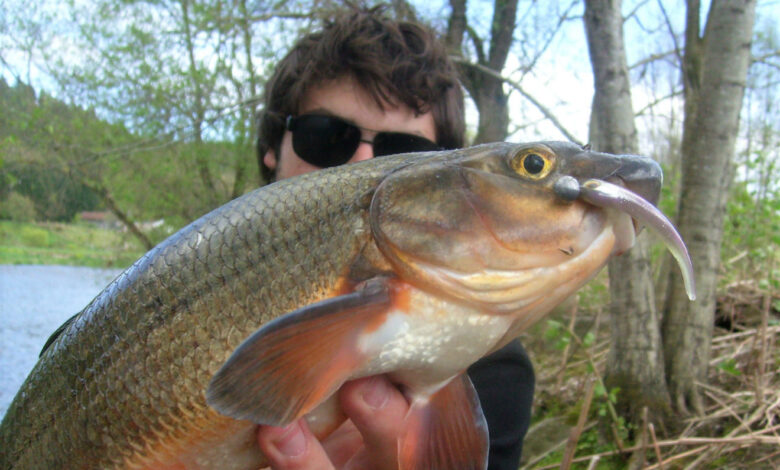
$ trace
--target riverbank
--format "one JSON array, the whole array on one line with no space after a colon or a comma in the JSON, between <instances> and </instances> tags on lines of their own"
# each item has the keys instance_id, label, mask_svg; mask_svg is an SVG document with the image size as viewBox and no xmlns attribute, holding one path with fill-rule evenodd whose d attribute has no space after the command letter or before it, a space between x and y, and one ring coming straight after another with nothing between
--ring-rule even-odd
<instances>
[{"instance_id":1,"label":"riverbank","mask_svg":"<svg viewBox=\"0 0 780 470\"><path fill-rule=\"evenodd\" d=\"M101 268L126 268L146 251L138 241L126 232L96 226L86 223L20 222L0 221L0 264L48 264L82 266Z\"/></svg>"}]
</instances>

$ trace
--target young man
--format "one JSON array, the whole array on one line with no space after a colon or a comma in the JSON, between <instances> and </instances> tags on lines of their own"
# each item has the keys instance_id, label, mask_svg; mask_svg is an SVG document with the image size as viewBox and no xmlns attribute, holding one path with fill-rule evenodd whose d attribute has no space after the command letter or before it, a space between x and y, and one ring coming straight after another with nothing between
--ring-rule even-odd
<instances>
[{"instance_id":1,"label":"young man","mask_svg":"<svg viewBox=\"0 0 780 470\"><path fill-rule=\"evenodd\" d=\"M304 36L280 63L265 89L264 106L259 119L258 157L266 180L287 178L322 168L398 153L463 147L464 129L463 97L454 68L448 59L444 48L426 28L416 24L389 20L377 8L370 10L352 10L326 24L322 31ZM339 392L340 402L349 420L323 442L318 442L302 420L283 428L262 427L258 432L258 442L275 470L344 468L396 469L397 440L408 405L400 391L382 375L346 383ZM471 367L469 374L479 395L488 424L490 439L489 469L516 469L529 421L534 382L533 368L522 346L516 341Z\"/></svg>"}]
</instances>

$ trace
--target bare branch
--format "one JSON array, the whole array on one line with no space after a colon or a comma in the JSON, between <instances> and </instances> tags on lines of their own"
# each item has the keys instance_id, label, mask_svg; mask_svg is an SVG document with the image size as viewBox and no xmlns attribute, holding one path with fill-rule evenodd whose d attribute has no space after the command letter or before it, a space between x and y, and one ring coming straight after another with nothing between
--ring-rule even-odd
<instances>
[{"instance_id":1,"label":"bare branch","mask_svg":"<svg viewBox=\"0 0 780 470\"><path fill-rule=\"evenodd\" d=\"M759 56L755 56L751 58L751 66L755 64L761 64L780 70L780 64L769 60L775 58L780 57L780 51L776 50Z\"/></svg>"},{"instance_id":2,"label":"bare branch","mask_svg":"<svg viewBox=\"0 0 780 470\"><path fill-rule=\"evenodd\" d=\"M645 0L640 2L624 17L623 21L624 23L630 19L636 16L638 11L648 3L649 3L649 0Z\"/></svg>"},{"instance_id":3,"label":"bare branch","mask_svg":"<svg viewBox=\"0 0 780 470\"><path fill-rule=\"evenodd\" d=\"M653 54L629 66L629 70L633 70L640 67L659 60L664 59L668 57L673 55L677 56L677 50L671 50Z\"/></svg>"},{"instance_id":4,"label":"bare branch","mask_svg":"<svg viewBox=\"0 0 780 470\"><path fill-rule=\"evenodd\" d=\"M470 39L474 45L477 56L477 60L479 64L486 64L486 58L484 50L484 46L482 40L475 31L470 25L466 25L466 30Z\"/></svg>"},{"instance_id":5,"label":"bare branch","mask_svg":"<svg viewBox=\"0 0 780 470\"><path fill-rule=\"evenodd\" d=\"M674 52L679 62L680 67L682 68L684 62L683 59L683 50L680 46L676 35L674 30L672 26L667 12L661 0L658 0L657 3L662 13L663 17L671 38L674 44Z\"/></svg>"},{"instance_id":6,"label":"bare branch","mask_svg":"<svg viewBox=\"0 0 780 470\"><path fill-rule=\"evenodd\" d=\"M107 186L98 180L92 179L83 171L78 166L71 163L63 155L63 159L68 167L68 172L81 184L88 188L93 192L102 200L105 205L120 221L143 245L147 250L151 250L154 246L150 238L142 231L131 217L120 206ZM61 148L55 148L55 152L60 153Z\"/></svg>"},{"instance_id":7,"label":"bare branch","mask_svg":"<svg viewBox=\"0 0 780 470\"><path fill-rule=\"evenodd\" d=\"M635 116L640 116L650 109L663 102L669 99L683 95L683 90L676 90L666 95L656 99L645 106L635 113Z\"/></svg>"},{"instance_id":8,"label":"bare branch","mask_svg":"<svg viewBox=\"0 0 780 470\"><path fill-rule=\"evenodd\" d=\"M21 83L22 79L20 75L16 72L15 67L14 67L10 64L0 55L0 61L5 69L6 70L12 75L17 82Z\"/></svg>"},{"instance_id":9,"label":"bare branch","mask_svg":"<svg viewBox=\"0 0 780 470\"><path fill-rule=\"evenodd\" d=\"M544 44L536 52L536 53L529 63L522 67L522 73L524 74L533 69L541 57L546 51L552 43L557 34L566 20L570 19L569 13L577 6L580 4L580 0L572 0L568 7L564 10L563 14L559 16L558 21L553 29L549 34Z\"/></svg>"},{"instance_id":10,"label":"bare branch","mask_svg":"<svg viewBox=\"0 0 780 470\"><path fill-rule=\"evenodd\" d=\"M286 12L273 12L265 14L250 16L248 17L248 21L253 23L256 22L263 22L268 21L274 19L308 19L313 16L313 12L304 13Z\"/></svg>"},{"instance_id":11,"label":"bare branch","mask_svg":"<svg viewBox=\"0 0 780 470\"><path fill-rule=\"evenodd\" d=\"M481 64L472 63L461 57L452 56L451 60L463 66L473 68L481 72L498 79L509 85L529 101L570 141L579 145L583 145L555 116L551 111L537 100L523 88L520 84Z\"/></svg>"}]
</instances>

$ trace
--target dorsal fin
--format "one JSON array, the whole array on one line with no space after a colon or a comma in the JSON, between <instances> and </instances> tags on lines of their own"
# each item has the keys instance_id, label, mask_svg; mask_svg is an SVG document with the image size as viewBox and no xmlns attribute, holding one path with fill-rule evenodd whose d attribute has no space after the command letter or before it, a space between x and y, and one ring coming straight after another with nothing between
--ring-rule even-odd
<instances>
[{"instance_id":1,"label":"dorsal fin","mask_svg":"<svg viewBox=\"0 0 780 470\"><path fill-rule=\"evenodd\" d=\"M79 313L77 313L69 318L52 333L47 340L39 354L40 358L44 353L56 340L69 325L78 317Z\"/></svg>"}]
</instances>

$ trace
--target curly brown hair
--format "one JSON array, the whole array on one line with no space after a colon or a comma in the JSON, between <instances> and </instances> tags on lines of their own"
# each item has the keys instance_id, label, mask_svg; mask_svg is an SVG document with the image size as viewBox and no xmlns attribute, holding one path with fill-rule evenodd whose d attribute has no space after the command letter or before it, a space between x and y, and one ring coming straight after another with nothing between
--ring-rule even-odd
<instances>
[{"instance_id":1,"label":"curly brown hair","mask_svg":"<svg viewBox=\"0 0 780 470\"><path fill-rule=\"evenodd\" d=\"M258 132L257 151L263 179L270 182L274 172L263 163L263 157L269 149L274 149L278 155L285 128L285 116L297 114L306 92L313 87L330 80L351 76L363 87L382 109L386 103L403 103L419 115L431 111L435 122L436 140L439 146L447 149L463 147L465 130L463 96L455 68L449 59L444 46L428 28L416 23L394 20L385 16L383 6L367 9L354 8L327 21L321 30L302 37L279 63L270 79L265 84L262 109L258 116Z\"/></svg>"}]
</instances>

